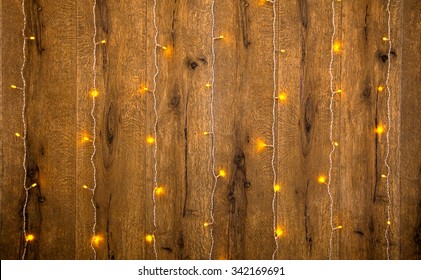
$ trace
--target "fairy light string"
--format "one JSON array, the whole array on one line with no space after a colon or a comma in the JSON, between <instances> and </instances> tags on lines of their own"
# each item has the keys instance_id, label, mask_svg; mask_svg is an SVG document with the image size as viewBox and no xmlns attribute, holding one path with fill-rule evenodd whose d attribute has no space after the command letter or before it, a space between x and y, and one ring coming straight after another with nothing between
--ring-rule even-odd
<instances>
[{"instance_id":1,"label":"fairy light string","mask_svg":"<svg viewBox=\"0 0 421 280\"><path fill-rule=\"evenodd\" d=\"M389 164L390 148L390 141L391 119L391 108L390 104L391 100L390 79L391 61L391 52L392 48L391 33L391 19L390 4L390 0L388 0L387 5L387 16L388 14L387 23L388 35L387 39L388 43L388 57L387 76L386 80L387 98L387 125L386 130L386 153L384 161L387 170L386 179L387 204L387 217L386 228L384 234L386 241L386 250L387 260L390 260L390 240L389 235L391 223L391 204L390 185L390 181L391 169Z\"/></svg>"}]
</instances>

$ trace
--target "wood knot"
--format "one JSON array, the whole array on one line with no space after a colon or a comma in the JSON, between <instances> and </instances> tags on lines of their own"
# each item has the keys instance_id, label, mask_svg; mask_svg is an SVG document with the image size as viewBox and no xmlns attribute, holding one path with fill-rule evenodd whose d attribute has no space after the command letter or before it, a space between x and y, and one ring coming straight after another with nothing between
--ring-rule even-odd
<instances>
[{"instance_id":1,"label":"wood knot","mask_svg":"<svg viewBox=\"0 0 421 280\"><path fill-rule=\"evenodd\" d=\"M388 59L388 55L384 54L380 56L380 59L383 61L381 62L386 62Z\"/></svg>"},{"instance_id":2,"label":"wood knot","mask_svg":"<svg viewBox=\"0 0 421 280\"><path fill-rule=\"evenodd\" d=\"M195 61L191 62L190 61L190 66L192 70L194 70L199 66L197 62Z\"/></svg>"},{"instance_id":3,"label":"wood knot","mask_svg":"<svg viewBox=\"0 0 421 280\"><path fill-rule=\"evenodd\" d=\"M43 196L39 196L38 199L39 204L40 203L44 203L45 201L45 197Z\"/></svg>"},{"instance_id":4,"label":"wood knot","mask_svg":"<svg viewBox=\"0 0 421 280\"><path fill-rule=\"evenodd\" d=\"M170 103L171 107L175 108L179 108L178 107L180 103L180 95L176 93L175 93L171 96Z\"/></svg>"}]
</instances>

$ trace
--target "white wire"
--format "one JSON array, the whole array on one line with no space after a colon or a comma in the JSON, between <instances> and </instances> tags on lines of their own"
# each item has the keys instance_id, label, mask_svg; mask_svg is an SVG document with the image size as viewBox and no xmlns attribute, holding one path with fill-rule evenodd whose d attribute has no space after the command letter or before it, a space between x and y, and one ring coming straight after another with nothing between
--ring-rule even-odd
<instances>
[{"instance_id":1,"label":"white wire","mask_svg":"<svg viewBox=\"0 0 421 280\"><path fill-rule=\"evenodd\" d=\"M23 178L23 185L25 192L25 200L24 205L22 210L23 226L23 235L25 240L24 251L23 249L22 260L26 259L25 258L28 244L27 237L26 227L27 225L26 216L26 212L29 196L29 188L26 187L27 181L27 169L26 165L27 151L27 145L26 141L27 135L27 125L25 116L26 106L26 80L24 76L24 71L26 64L26 45L27 39L25 33L27 22L25 8L25 0L22 0L21 5L23 20L22 34L23 44L22 50L23 56L23 60L20 73L22 81L22 96L23 100L22 111L23 135L22 140L23 138L23 147L24 151L23 160L23 167L24 171Z\"/></svg>"},{"instance_id":2,"label":"white wire","mask_svg":"<svg viewBox=\"0 0 421 280\"><path fill-rule=\"evenodd\" d=\"M272 185L273 191L272 207L273 221L273 230L275 245L276 247L272 255L272 259L274 260L279 247L278 242L278 237L276 231L276 225L277 221L276 208L277 193L274 188L277 178L276 170L275 166L276 146L275 144L276 140L275 130L276 118L276 111L277 75L276 66L277 68L276 51L276 1L274 0L272 8L273 14L273 20L272 24L273 34L272 40L273 48L272 52L273 56L273 93L272 116L272 153L271 164L273 176L273 181Z\"/></svg>"},{"instance_id":3,"label":"white wire","mask_svg":"<svg viewBox=\"0 0 421 280\"><path fill-rule=\"evenodd\" d=\"M212 53L211 74L211 100L210 104L211 118L211 163L211 167L213 179L213 185L210 202L210 216L211 220L210 225L210 234L211 242L209 254L209 259L212 259L213 250L214 246L213 225L215 221L214 214L214 197L217 185L218 176L216 175L215 170L216 166L215 147L216 136L215 135L215 127L214 104L214 98L215 90L214 92L215 74L215 21L215 0L212 0L211 9L211 15L212 19L211 28L211 49Z\"/></svg>"},{"instance_id":4,"label":"white wire","mask_svg":"<svg viewBox=\"0 0 421 280\"><path fill-rule=\"evenodd\" d=\"M94 159L96 154L96 135L97 137L96 129L97 123L95 115L95 108L96 104L95 95L92 95L92 106L90 114L93 122L93 138L92 143L93 149L90 160L93 171L93 187L90 189L92 193L91 196L91 202L93 210L94 216L92 230L92 234L91 241L90 245L93 251L95 261L97 258L97 253L94 245L96 233L97 217L97 211L94 199L95 192L97 185L96 171L96 167ZM93 62L92 66L93 76L93 91L96 91L97 69L96 71L97 54L96 47L97 49L96 35L97 37L96 14L96 0L93 0L93 6L92 10L93 16L93 22L94 32L92 37L93 47Z\"/></svg>"},{"instance_id":5,"label":"white wire","mask_svg":"<svg viewBox=\"0 0 421 280\"><path fill-rule=\"evenodd\" d=\"M388 53L388 65L386 82L387 94L387 122L386 143L387 141L386 149L386 153L384 163L387 169L386 186L388 200L387 213L387 225L384 233L387 245L386 250L387 255L387 259L390 260L390 244L389 235L391 215L391 207L390 184L390 179L391 169L389 164L390 148L390 141L391 119L391 109L390 107L391 93L389 84L390 80L391 56L392 43L391 38L391 19L390 4L390 0L388 0L387 6L388 22L388 40L389 44Z\"/></svg>"},{"instance_id":6,"label":"white wire","mask_svg":"<svg viewBox=\"0 0 421 280\"><path fill-rule=\"evenodd\" d=\"M335 0L332 0L331 4L332 8L332 20L333 30L331 40L331 58L329 67L330 81L330 89L331 93L329 109L330 111L330 122L329 139L332 147L329 156L329 167L327 187L330 203L330 217L329 217L331 232L330 230L329 247L329 260L333 259L332 258L333 242L333 234L334 230L333 221L333 199L332 194L330 189L331 185L333 164L333 156L336 147L334 143L333 135L334 117L334 100L335 92L333 83L334 79L333 73L334 51L333 47L334 45L334 41L336 32L335 13Z\"/></svg>"},{"instance_id":7,"label":"white wire","mask_svg":"<svg viewBox=\"0 0 421 280\"><path fill-rule=\"evenodd\" d=\"M155 193L158 186L157 179L157 134L158 116L157 103L156 92L157 84L156 80L159 74L159 69L158 65L157 56L158 38L159 32L157 22L157 11L156 13L157 5L157 0L154 0L153 14L154 26L155 30L154 43L154 57L155 73L153 79L153 91L152 89L153 100L155 119L153 131L154 143L153 157L154 159L154 187L152 196L153 202L153 248L156 260L158 257L156 246L156 231L157 227L156 216L156 198Z\"/></svg>"}]
</instances>

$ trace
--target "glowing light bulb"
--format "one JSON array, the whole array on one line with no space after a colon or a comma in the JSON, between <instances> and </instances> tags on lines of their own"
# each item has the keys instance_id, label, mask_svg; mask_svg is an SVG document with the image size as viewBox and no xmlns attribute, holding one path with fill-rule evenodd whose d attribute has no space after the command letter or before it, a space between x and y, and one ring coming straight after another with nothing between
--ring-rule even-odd
<instances>
[{"instance_id":1,"label":"glowing light bulb","mask_svg":"<svg viewBox=\"0 0 421 280\"><path fill-rule=\"evenodd\" d=\"M154 144L155 143L155 139L151 136L149 136L146 138L146 142L149 144Z\"/></svg>"},{"instance_id":2,"label":"glowing light bulb","mask_svg":"<svg viewBox=\"0 0 421 280\"><path fill-rule=\"evenodd\" d=\"M387 222L388 225L391 225L391 221L389 219Z\"/></svg>"},{"instance_id":3,"label":"glowing light bulb","mask_svg":"<svg viewBox=\"0 0 421 280\"><path fill-rule=\"evenodd\" d=\"M92 243L97 246L99 246L99 243L103 240L102 236L98 235L94 235L92 238Z\"/></svg>"},{"instance_id":4,"label":"glowing light bulb","mask_svg":"<svg viewBox=\"0 0 421 280\"><path fill-rule=\"evenodd\" d=\"M342 93L342 90L340 89L335 92L337 93Z\"/></svg>"},{"instance_id":5,"label":"glowing light bulb","mask_svg":"<svg viewBox=\"0 0 421 280\"><path fill-rule=\"evenodd\" d=\"M214 40L219 40L224 39L224 35L221 35L216 37L215 36Z\"/></svg>"},{"instance_id":6,"label":"glowing light bulb","mask_svg":"<svg viewBox=\"0 0 421 280\"><path fill-rule=\"evenodd\" d=\"M326 184L327 177L323 175L320 175L318 178L318 182L321 184Z\"/></svg>"},{"instance_id":7,"label":"glowing light bulb","mask_svg":"<svg viewBox=\"0 0 421 280\"><path fill-rule=\"evenodd\" d=\"M164 50L167 50L167 47L159 44L156 45L156 46Z\"/></svg>"},{"instance_id":8,"label":"glowing light bulb","mask_svg":"<svg viewBox=\"0 0 421 280\"><path fill-rule=\"evenodd\" d=\"M335 141L333 143L334 146L338 147L339 145L339 143Z\"/></svg>"},{"instance_id":9,"label":"glowing light bulb","mask_svg":"<svg viewBox=\"0 0 421 280\"><path fill-rule=\"evenodd\" d=\"M104 39L100 41L101 44L105 44L106 42L106 40Z\"/></svg>"},{"instance_id":10,"label":"glowing light bulb","mask_svg":"<svg viewBox=\"0 0 421 280\"><path fill-rule=\"evenodd\" d=\"M205 86L205 87L209 89L210 87L211 89L211 84L210 83L206 83Z\"/></svg>"},{"instance_id":11,"label":"glowing light bulb","mask_svg":"<svg viewBox=\"0 0 421 280\"><path fill-rule=\"evenodd\" d=\"M155 193L158 197L159 196L164 194L164 188L162 187L156 187L155 189Z\"/></svg>"},{"instance_id":12,"label":"glowing light bulb","mask_svg":"<svg viewBox=\"0 0 421 280\"><path fill-rule=\"evenodd\" d=\"M280 192L281 188L281 185L279 184L275 184L274 187L274 191L276 192Z\"/></svg>"},{"instance_id":13,"label":"glowing light bulb","mask_svg":"<svg viewBox=\"0 0 421 280\"><path fill-rule=\"evenodd\" d=\"M205 227L208 227L210 225L208 224L210 223L207 222L203 223L204 228Z\"/></svg>"},{"instance_id":14,"label":"glowing light bulb","mask_svg":"<svg viewBox=\"0 0 421 280\"><path fill-rule=\"evenodd\" d=\"M266 147L272 147L272 146L267 144L260 139L257 139L257 150L260 151L264 149Z\"/></svg>"},{"instance_id":15,"label":"glowing light bulb","mask_svg":"<svg viewBox=\"0 0 421 280\"><path fill-rule=\"evenodd\" d=\"M154 235L150 234L147 234L145 237L145 241L148 243L152 243L154 239Z\"/></svg>"},{"instance_id":16,"label":"glowing light bulb","mask_svg":"<svg viewBox=\"0 0 421 280\"><path fill-rule=\"evenodd\" d=\"M342 229L344 227L341 225L339 226L337 226L336 229Z\"/></svg>"},{"instance_id":17,"label":"glowing light bulb","mask_svg":"<svg viewBox=\"0 0 421 280\"><path fill-rule=\"evenodd\" d=\"M17 132L15 134L16 137L21 137L21 134Z\"/></svg>"},{"instance_id":18,"label":"glowing light bulb","mask_svg":"<svg viewBox=\"0 0 421 280\"><path fill-rule=\"evenodd\" d=\"M98 96L99 94L99 92L95 89L94 89L90 91L90 95L94 98Z\"/></svg>"},{"instance_id":19,"label":"glowing light bulb","mask_svg":"<svg viewBox=\"0 0 421 280\"><path fill-rule=\"evenodd\" d=\"M31 188L33 188L37 186L37 183L33 183L31 186Z\"/></svg>"},{"instance_id":20,"label":"glowing light bulb","mask_svg":"<svg viewBox=\"0 0 421 280\"><path fill-rule=\"evenodd\" d=\"M337 53L339 53L341 50L341 45L339 41L336 41L333 45L332 47L334 52Z\"/></svg>"},{"instance_id":21,"label":"glowing light bulb","mask_svg":"<svg viewBox=\"0 0 421 280\"><path fill-rule=\"evenodd\" d=\"M376 89L380 92L382 92L384 88L383 86L380 86Z\"/></svg>"},{"instance_id":22,"label":"glowing light bulb","mask_svg":"<svg viewBox=\"0 0 421 280\"><path fill-rule=\"evenodd\" d=\"M276 237L281 237L282 236L284 232L283 231L280 227L277 227L275 231Z\"/></svg>"},{"instance_id":23,"label":"glowing light bulb","mask_svg":"<svg viewBox=\"0 0 421 280\"><path fill-rule=\"evenodd\" d=\"M283 49L280 50L281 53L285 53L287 51Z\"/></svg>"},{"instance_id":24,"label":"glowing light bulb","mask_svg":"<svg viewBox=\"0 0 421 280\"><path fill-rule=\"evenodd\" d=\"M383 178L387 178L387 175L383 174L380 176Z\"/></svg>"},{"instance_id":25,"label":"glowing light bulb","mask_svg":"<svg viewBox=\"0 0 421 280\"><path fill-rule=\"evenodd\" d=\"M148 87L144 86L145 87L142 87L143 92L144 91L148 91L149 90Z\"/></svg>"},{"instance_id":26,"label":"glowing light bulb","mask_svg":"<svg viewBox=\"0 0 421 280\"><path fill-rule=\"evenodd\" d=\"M87 189L90 188L86 185L83 185L82 187L83 189Z\"/></svg>"},{"instance_id":27,"label":"glowing light bulb","mask_svg":"<svg viewBox=\"0 0 421 280\"><path fill-rule=\"evenodd\" d=\"M222 169L220 170L219 171L218 177L226 177L226 173L225 170Z\"/></svg>"},{"instance_id":28,"label":"glowing light bulb","mask_svg":"<svg viewBox=\"0 0 421 280\"><path fill-rule=\"evenodd\" d=\"M35 238L36 237L32 234L27 234L25 238L25 239L26 242L30 242L34 240Z\"/></svg>"},{"instance_id":29,"label":"glowing light bulb","mask_svg":"<svg viewBox=\"0 0 421 280\"><path fill-rule=\"evenodd\" d=\"M212 132L208 132L206 131L202 133L204 134L202 135L206 135L204 136L212 134Z\"/></svg>"},{"instance_id":30,"label":"glowing light bulb","mask_svg":"<svg viewBox=\"0 0 421 280\"><path fill-rule=\"evenodd\" d=\"M384 41L388 41L388 38L387 37L383 37L382 40Z\"/></svg>"},{"instance_id":31,"label":"glowing light bulb","mask_svg":"<svg viewBox=\"0 0 421 280\"><path fill-rule=\"evenodd\" d=\"M374 132L380 135L380 134L384 133L384 126L380 124L374 129Z\"/></svg>"},{"instance_id":32,"label":"glowing light bulb","mask_svg":"<svg viewBox=\"0 0 421 280\"><path fill-rule=\"evenodd\" d=\"M17 89L17 87L18 86L14 85L9 86L13 89Z\"/></svg>"},{"instance_id":33,"label":"glowing light bulb","mask_svg":"<svg viewBox=\"0 0 421 280\"><path fill-rule=\"evenodd\" d=\"M285 102L287 99L287 94L285 92L281 92L280 94L279 92L278 99L280 102Z\"/></svg>"},{"instance_id":34,"label":"glowing light bulb","mask_svg":"<svg viewBox=\"0 0 421 280\"><path fill-rule=\"evenodd\" d=\"M35 36L31 36L30 35L29 40L35 40Z\"/></svg>"}]
</instances>

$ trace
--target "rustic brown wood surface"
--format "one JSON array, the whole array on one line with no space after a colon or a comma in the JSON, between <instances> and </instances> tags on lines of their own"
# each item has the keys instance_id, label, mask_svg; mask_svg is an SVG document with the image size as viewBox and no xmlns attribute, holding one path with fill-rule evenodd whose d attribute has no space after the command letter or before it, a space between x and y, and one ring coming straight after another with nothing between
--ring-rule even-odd
<instances>
[{"instance_id":1,"label":"rustic brown wood surface","mask_svg":"<svg viewBox=\"0 0 421 280\"><path fill-rule=\"evenodd\" d=\"M210 227L214 238L213 259L271 259L275 248L272 206L273 191L271 158L274 149L277 180L282 186L275 203L277 224L283 229L275 259L329 259L330 201L326 185L318 183L318 176L328 174L330 150L330 59L332 27L332 1L276 1L276 92L286 92L286 102L277 100L275 118L275 146L258 149L259 140L271 145L273 90L272 4L263 0L215 1L215 36L224 35L223 40L215 40L214 128L215 170L224 169L228 176L218 178L214 200L214 224L206 227L204 222L210 222L211 196L214 180L211 169L212 135L202 135L206 131L211 132L211 89L205 86L212 78L211 1L157 1L158 43L168 48L156 48L153 9L154 0L96 1L97 42L106 40L105 44L96 45L98 95L94 113L97 123L96 155L97 183L94 199L97 210L96 232L104 239L96 247L97 259L155 259L153 246L145 240L146 235L154 233L158 259L208 259L211 242ZM386 259L387 196L385 159L387 143L386 134L377 135L373 129L380 124L387 125L387 67L390 59L390 192L391 196L390 259L421 259L421 89L421 2L416 0L391 0L392 53L388 56L386 0L361 1L335 1L336 41L341 42L332 64L334 88L343 90L334 97L333 137L339 144L333 156L331 190L333 201L333 225L344 227L333 231L332 259ZM94 184L91 162L92 143L82 137L93 138L92 99L88 92L93 88L93 1L59 1L29 0L25 2L27 18L26 34L37 39L27 41L25 75L27 83L25 116L27 124L27 184L38 183L29 192L26 230L36 237L29 245L25 259L93 259L91 241L94 218L90 191L82 188ZM0 1L1 83L0 114L0 259L21 259L24 246L22 210L25 199L23 180L23 141L14 134L23 132L21 90L9 88L11 84L21 85L23 19L20 0ZM156 231L153 225L154 147L145 140L153 133L155 118L153 94L156 50L159 73L156 77L157 140L157 180L164 193L156 197Z\"/></svg>"}]
</instances>

